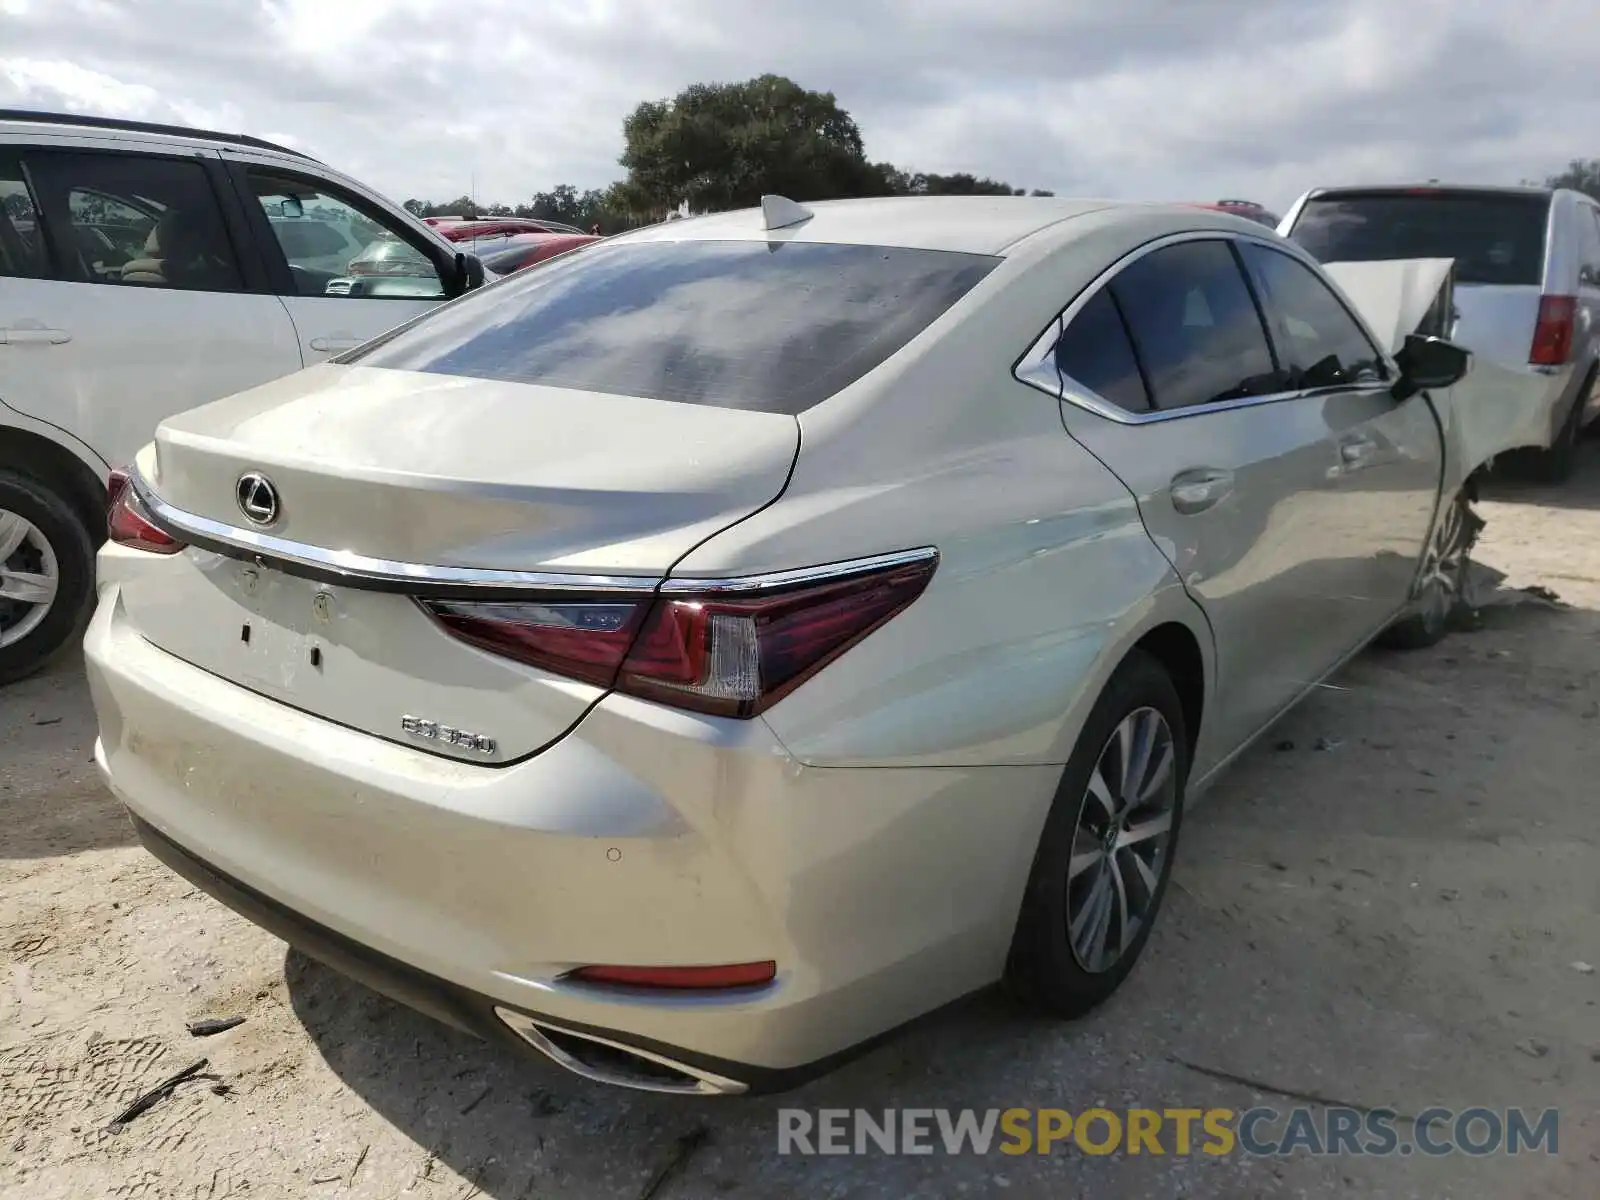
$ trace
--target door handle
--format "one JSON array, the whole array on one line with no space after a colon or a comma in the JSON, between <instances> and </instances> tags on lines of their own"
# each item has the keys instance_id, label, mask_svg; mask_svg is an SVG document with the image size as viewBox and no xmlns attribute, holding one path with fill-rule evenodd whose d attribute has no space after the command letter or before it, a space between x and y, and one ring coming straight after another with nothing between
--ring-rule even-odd
<instances>
[{"instance_id":1,"label":"door handle","mask_svg":"<svg viewBox=\"0 0 1600 1200\"><path fill-rule=\"evenodd\" d=\"M0 344L63 344L71 341L71 334L64 330L36 327L19 328L15 327L0 327Z\"/></svg>"},{"instance_id":2,"label":"door handle","mask_svg":"<svg viewBox=\"0 0 1600 1200\"><path fill-rule=\"evenodd\" d=\"M316 351L337 353L353 349L363 343L364 339L346 336L335 336L333 337L317 337L310 340L309 345L311 349Z\"/></svg>"},{"instance_id":3,"label":"door handle","mask_svg":"<svg viewBox=\"0 0 1600 1200\"><path fill-rule=\"evenodd\" d=\"M1232 471L1210 468L1196 468L1181 472L1172 479L1169 492L1175 510L1181 514L1192 515L1208 510L1233 491L1234 477Z\"/></svg>"},{"instance_id":4,"label":"door handle","mask_svg":"<svg viewBox=\"0 0 1600 1200\"><path fill-rule=\"evenodd\" d=\"M1340 442L1339 450L1341 463L1347 470L1357 470L1369 465L1378 451L1378 444L1369 438L1361 437Z\"/></svg>"}]
</instances>

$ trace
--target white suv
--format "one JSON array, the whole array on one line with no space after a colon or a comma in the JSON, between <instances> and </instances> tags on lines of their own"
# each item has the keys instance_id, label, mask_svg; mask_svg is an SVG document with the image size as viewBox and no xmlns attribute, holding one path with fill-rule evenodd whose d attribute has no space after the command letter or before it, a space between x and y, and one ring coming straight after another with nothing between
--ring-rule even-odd
<instances>
[{"instance_id":1,"label":"white suv","mask_svg":"<svg viewBox=\"0 0 1600 1200\"><path fill-rule=\"evenodd\" d=\"M303 154L250 137L110 119L0 110L0 685L29 674L76 640L93 595L94 552L103 535L105 486L110 469L131 460L164 417L320 362L483 282L482 265L394 203ZM395 238L423 264L422 276L394 282L350 274L350 261L373 236Z\"/></svg>"}]
</instances>

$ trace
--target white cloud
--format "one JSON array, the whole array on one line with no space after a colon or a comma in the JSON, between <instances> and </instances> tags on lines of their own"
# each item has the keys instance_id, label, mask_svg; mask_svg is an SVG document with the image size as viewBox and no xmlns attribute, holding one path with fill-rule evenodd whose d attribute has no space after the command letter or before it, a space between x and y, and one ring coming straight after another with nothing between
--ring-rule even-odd
<instances>
[{"instance_id":1,"label":"white cloud","mask_svg":"<svg viewBox=\"0 0 1600 1200\"><path fill-rule=\"evenodd\" d=\"M458 196L475 180L479 197L515 201L562 182L599 187L620 175L621 121L639 100L663 98L694 82L738 80L771 70L835 94L862 126L870 155L912 169L973 172L1067 193L1195 199L1242 194L1280 207L1312 183L1427 177L1513 182L1600 152L1600 93L1591 85L1600 42L1590 0L1306 0L1294 5L1262 0L834 0L568 0L559 6L497 0L0 0L0 102L220 126L288 141L400 198Z\"/></svg>"}]
</instances>

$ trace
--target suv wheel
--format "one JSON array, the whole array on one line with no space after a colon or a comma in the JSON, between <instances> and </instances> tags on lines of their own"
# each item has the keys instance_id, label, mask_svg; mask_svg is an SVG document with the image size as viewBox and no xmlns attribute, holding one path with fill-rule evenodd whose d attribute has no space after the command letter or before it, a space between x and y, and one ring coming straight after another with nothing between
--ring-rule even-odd
<instances>
[{"instance_id":1,"label":"suv wheel","mask_svg":"<svg viewBox=\"0 0 1600 1200\"><path fill-rule=\"evenodd\" d=\"M1572 410L1552 445L1547 449L1532 452L1527 462L1527 472L1534 481L1553 485L1567 482L1572 476L1576 462L1577 448L1582 432L1583 416L1589 394L1596 381L1594 370L1579 391L1573 403Z\"/></svg>"},{"instance_id":2,"label":"suv wheel","mask_svg":"<svg viewBox=\"0 0 1600 1200\"><path fill-rule=\"evenodd\" d=\"M35 673L80 638L88 617L93 596L94 552L89 535L70 505L43 484L26 477L0 469L0 686Z\"/></svg>"}]
</instances>

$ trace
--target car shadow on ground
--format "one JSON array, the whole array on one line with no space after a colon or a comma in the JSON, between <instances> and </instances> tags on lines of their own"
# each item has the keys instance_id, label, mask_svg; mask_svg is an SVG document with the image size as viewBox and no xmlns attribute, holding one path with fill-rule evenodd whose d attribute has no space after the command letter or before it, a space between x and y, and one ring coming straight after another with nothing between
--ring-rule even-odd
<instances>
[{"instance_id":1,"label":"car shadow on ground","mask_svg":"<svg viewBox=\"0 0 1600 1200\"><path fill-rule=\"evenodd\" d=\"M491 1198L648 1195L652 1179L677 1162L682 1178L659 1195L1336 1194L1354 1179L1385 1195L1399 1181L1397 1160L1108 1155L799 1157L778 1155L779 1109L1228 1107L1288 1109L1300 1094L1415 1113L1432 1104L1525 1103L1591 1067L1582 1026L1585 980L1561 965L1576 954L1544 943L1582 936L1596 838L1588 802L1572 790L1597 772L1595 681L1600 678L1600 613L1530 606L1491 612L1476 630L1419 654L1369 653L1318 691L1234 766L1189 818L1164 914L1143 961L1117 996L1091 1016L1068 1024L1022 1015L998 995L951 1011L785 1096L698 1101L604 1088L431 1023L292 951L285 966L292 1008L334 1074L416 1145L421 1176L442 1164ZM1507 1164L1532 1178L1527 1160L1406 1160L1407 1182L1499 1194L1495 1173ZM1564 674L1535 694L1505 683L1504 659L1543 658ZM1550 1048L1540 1059L1517 1052L1530 1032Z\"/></svg>"}]
</instances>

